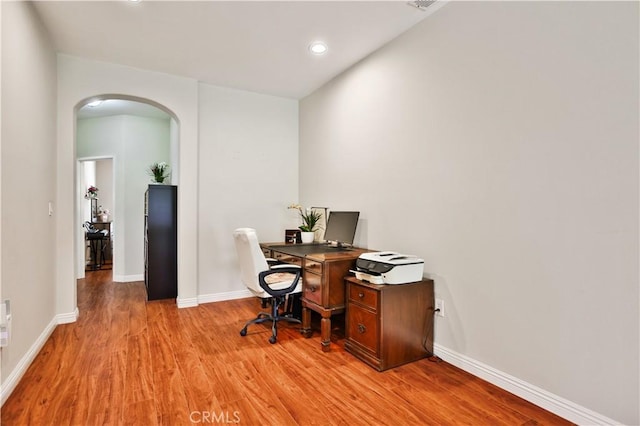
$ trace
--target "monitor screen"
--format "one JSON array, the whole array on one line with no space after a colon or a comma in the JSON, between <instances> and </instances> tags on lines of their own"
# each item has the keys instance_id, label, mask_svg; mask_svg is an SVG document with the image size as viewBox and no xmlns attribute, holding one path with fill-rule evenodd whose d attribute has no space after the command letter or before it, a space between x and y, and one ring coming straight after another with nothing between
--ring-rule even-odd
<instances>
[{"instance_id":1,"label":"monitor screen","mask_svg":"<svg viewBox=\"0 0 640 426\"><path fill-rule=\"evenodd\" d=\"M337 242L341 244L345 244L352 245L354 239L359 216L359 212L355 211L333 211L329 213L324 239L330 242Z\"/></svg>"}]
</instances>

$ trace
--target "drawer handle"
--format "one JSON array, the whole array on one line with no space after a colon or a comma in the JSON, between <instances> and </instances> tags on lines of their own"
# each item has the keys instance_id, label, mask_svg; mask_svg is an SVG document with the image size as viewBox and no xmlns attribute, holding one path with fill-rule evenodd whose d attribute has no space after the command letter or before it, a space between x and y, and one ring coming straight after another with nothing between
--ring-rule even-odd
<instances>
[{"instance_id":1,"label":"drawer handle","mask_svg":"<svg viewBox=\"0 0 640 426\"><path fill-rule=\"evenodd\" d=\"M362 324L358 324L358 332L362 334L364 334L366 331L366 327Z\"/></svg>"},{"instance_id":2,"label":"drawer handle","mask_svg":"<svg viewBox=\"0 0 640 426\"><path fill-rule=\"evenodd\" d=\"M358 295L358 296L360 299L364 298L364 293L360 292Z\"/></svg>"}]
</instances>

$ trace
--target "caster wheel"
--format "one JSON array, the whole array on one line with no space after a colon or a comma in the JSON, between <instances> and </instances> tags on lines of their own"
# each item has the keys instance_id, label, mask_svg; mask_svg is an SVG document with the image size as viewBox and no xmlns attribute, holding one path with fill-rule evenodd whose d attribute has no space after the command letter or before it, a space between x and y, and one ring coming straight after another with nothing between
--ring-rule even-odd
<instances>
[{"instance_id":1,"label":"caster wheel","mask_svg":"<svg viewBox=\"0 0 640 426\"><path fill-rule=\"evenodd\" d=\"M271 336L269 339L269 343L274 344L276 343L277 338L275 336Z\"/></svg>"},{"instance_id":2,"label":"caster wheel","mask_svg":"<svg viewBox=\"0 0 640 426\"><path fill-rule=\"evenodd\" d=\"M244 328L240 331L240 335L242 336L246 336L247 332L247 330L248 329Z\"/></svg>"}]
</instances>

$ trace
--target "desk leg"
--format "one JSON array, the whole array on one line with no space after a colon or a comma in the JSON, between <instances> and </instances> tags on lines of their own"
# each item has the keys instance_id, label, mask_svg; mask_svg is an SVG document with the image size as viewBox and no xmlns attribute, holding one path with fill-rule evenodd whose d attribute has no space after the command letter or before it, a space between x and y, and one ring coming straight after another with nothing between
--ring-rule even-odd
<instances>
[{"instance_id":1,"label":"desk leg","mask_svg":"<svg viewBox=\"0 0 640 426\"><path fill-rule=\"evenodd\" d=\"M330 348L331 322L331 312L322 313L321 324L321 348L323 352L329 352Z\"/></svg>"},{"instance_id":2,"label":"desk leg","mask_svg":"<svg viewBox=\"0 0 640 426\"><path fill-rule=\"evenodd\" d=\"M311 313L309 309L305 306L303 304L302 311L302 326L300 330L301 333L304 337L309 338L312 336L311 323Z\"/></svg>"}]
</instances>

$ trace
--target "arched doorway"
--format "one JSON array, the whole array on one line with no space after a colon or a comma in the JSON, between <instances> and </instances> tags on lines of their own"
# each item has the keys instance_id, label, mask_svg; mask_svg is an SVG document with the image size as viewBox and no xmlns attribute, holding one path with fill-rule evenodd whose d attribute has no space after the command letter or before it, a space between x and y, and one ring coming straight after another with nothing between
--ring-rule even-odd
<instances>
[{"instance_id":1,"label":"arched doorway","mask_svg":"<svg viewBox=\"0 0 640 426\"><path fill-rule=\"evenodd\" d=\"M85 161L112 160L112 200L102 196L100 203L101 210L108 211L106 218L111 234L110 248L112 252L113 281L123 282L143 280L142 215L144 189L149 180L146 170L151 163L158 161L166 162L171 165L173 185L178 183L178 118L167 108L151 100L125 95L104 94L87 98L78 103L75 109L75 142L76 148L75 195L76 228L74 253L76 258L76 279L84 276L87 257L85 234L81 226L87 217L86 178L82 172Z\"/></svg>"}]
</instances>

